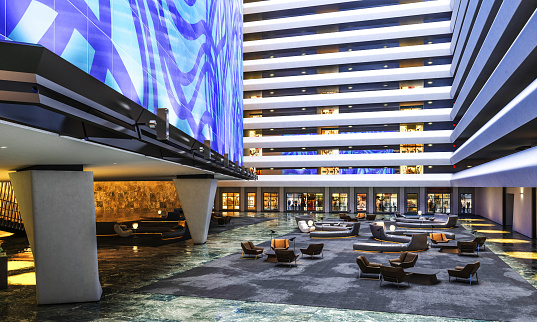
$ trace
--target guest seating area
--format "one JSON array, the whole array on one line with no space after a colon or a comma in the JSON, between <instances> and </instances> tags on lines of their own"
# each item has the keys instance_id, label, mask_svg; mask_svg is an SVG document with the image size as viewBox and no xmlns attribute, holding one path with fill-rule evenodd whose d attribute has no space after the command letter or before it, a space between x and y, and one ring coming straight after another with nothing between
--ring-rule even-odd
<instances>
[{"instance_id":1,"label":"guest seating area","mask_svg":"<svg viewBox=\"0 0 537 322\"><path fill-rule=\"evenodd\" d=\"M240 257L244 258L246 254L247 255L255 256L255 260L256 259L263 256L263 252L264 248L262 247L257 247L250 241L246 241L248 242L241 242L242 252L242 256Z\"/></svg>"},{"instance_id":2,"label":"guest seating area","mask_svg":"<svg viewBox=\"0 0 537 322\"><path fill-rule=\"evenodd\" d=\"M406 222L398 221L395 224L399 227L411 228L416 229L447 229L454 228L457 224L458 220L458 216L454 215L448 215L446 220L441 220L437 219L433 220L416 220L418 221L410 220L406 220Z\"/></svg>"},{"instance_id":3,"label":"guest seating area","mask_svg":"<svg viewBox=\"0 0 537 322\"><path fill-rule=\"evenodd\" d=\"M453 269L448 270L449 278L449 282L451 282L451 277L454 277L456 279L461 278L465 279L469 279L470 285L472 284L472 279L475 275L476 282L478 282L477 270L478 270L480 266L480 263L481 262L477 261L471 264L468 264L463 267L458 266Z\"/></svg>"},{"instance_id":4,"label":"guest seating area","mask_svg":"<svg viewBox=\"0 0 537 322\"><path fill-rule=\"evenodd\" d=\"M398 267L407 268L414 267L416 263L418 258L418 254L413 253L409 252L404 252L402 253L401 253L400 257L395 259L390 259L389 262L392 267Z\"/></svg>"},{"instance_id":5,"label":"guest seating area","mask_svg":"<svg viewBox=\"0 0 537 322\"><path fill-rule=\"evenodd\" d=\"M316 229L316 230L311 232L310 234L310 238L346 238L355 237L359 235L360 225L359 221L355 223L352 223L352 228L346 228L343 230L320 230Z\"/></svg>"},{"instance_id":6,"label":"guest seating area","mask_svg":"<svg viewBox=\"0 0 537 322\"><path fill-rule=\"evenodd\" d=\"M316 244L311 244L305 249L300 249L302 255L309 255L313 259L315 255L321 255L322 258L323 256L323 251L324 245L323 243L320 243Z\"/></svg>"},{"instance_id":7,"label":"guest seating area","mask_svg":"<svg viewBox=\"0 0 537 322\"><path fill-rule=\"evenodd\" d=\"M427 236L426 232L421 234L414 234L411 239L408 243L385 243L379 242L375 243L369 242L361 242L353 244L353 249L356 251L388 252L422 251L428 249Z\"/></svg>"}]
</instances>

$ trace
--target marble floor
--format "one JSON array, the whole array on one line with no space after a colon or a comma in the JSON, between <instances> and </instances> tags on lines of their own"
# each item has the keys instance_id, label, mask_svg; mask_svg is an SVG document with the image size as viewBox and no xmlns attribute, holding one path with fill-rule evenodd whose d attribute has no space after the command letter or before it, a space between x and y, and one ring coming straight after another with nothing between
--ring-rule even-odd
<instances>
[{"instance_id":1,"label":"marble floor","mask_svg":"<svg viewBox=\"0 0 537 322\"><path fill-rule=\"evenodd\" d=\"M162 279L240 251L240 241L251 240L256 244L269 240L274 230L274 237L286 234L294 230L296 223L292 214L278 213L233 213L234 216L249 216L270 217L275 219L210 235L205 245L195 245L189 241L155 247L133 246L104 247L98 249L100 277L103 290L102 300L97 303L70 304L37 306L35 299L35 279L33 263L26 238L0 233L0 240L4 241L3 247L9 254L9 289L0 292L0 321L42 320L47 321L90 321L99 320L122 321L301 321L344 321L348 320L373 321L471 321L465 320L426 316L278 304L141 293L138 289ZM478 235L487 235L487 247L537 288L537 245L534 241L480 217L467 217L460 220L464 227Z\"/></svg>"}]
</instances>

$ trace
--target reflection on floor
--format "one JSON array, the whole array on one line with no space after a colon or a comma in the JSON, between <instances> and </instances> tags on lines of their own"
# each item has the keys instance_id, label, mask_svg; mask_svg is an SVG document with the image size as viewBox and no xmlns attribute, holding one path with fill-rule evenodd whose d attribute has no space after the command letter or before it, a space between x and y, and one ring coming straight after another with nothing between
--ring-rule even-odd
<instances>
[{"instance_id":1,"label":"reflection on floor","mask_svg":"<svg viewBox=\"0 0 537 322\"><path fill-rule=\"evenodd\" d=\"M207 244L201 245L185 242L154 247L136 246L120 246L116 248L102 248L98 250L100 275L103 292L102 300L98 303L90 303L37 306L35 300L35 286L19 285L10 285L8 290L0 291L0 315L2 321L39 320L84 320L106 319L117 320L172 320L205 321L220 320L225 321L250 320L306 320L311 321L344 320L393 321L462 321L457 319L438 318L427 316L326 308L200 298L191 297L140 293L135 290L141 287L162 279L204 264L215 259L240 251L239 241L251 240L256 244L269 240L273 229L277 233L273 236L280 236L295 230L296 224L293 214L271 213L258 214L252 213L235 213L234 216L255 216L277 218L277 219L222 232L209 236ZM534 264L537 249L536 242L517 233L495 233L477 232L475 234L489 237L485 246L494 252L535 287L537 287L537 268ZM28 248L26 239L21 242L21 237L11 236L2 239L6 242L2 245L7 251L11 261L15 250ZM493 224L487 227L496 230L504 230L505 228L490 221L477 217L472 217L462 222L466 229L473 231L472 223ZM33 267L12 270L7 275L12 276L33 272ZM508 240L527 241L527 243L497 242L503 238Z\"/></svg>"}]
</instances>

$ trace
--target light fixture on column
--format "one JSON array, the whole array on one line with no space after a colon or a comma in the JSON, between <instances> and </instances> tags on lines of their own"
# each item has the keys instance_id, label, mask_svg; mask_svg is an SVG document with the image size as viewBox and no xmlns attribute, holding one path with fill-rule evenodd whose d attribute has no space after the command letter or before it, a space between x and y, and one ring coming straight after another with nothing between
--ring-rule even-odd
<instances>
[{"instance_id":1,"label":"light fixture on column","mask_svg":"<svg viewBox=\"0 0 537 322\"><path fill-rule=\"evenodd\" d=\"M134 222L132 225L133 231L134 229L134 234L133 238L137 238L136 233L137 230L139 225L137 222Z\"/></svg>"}]
</instances>

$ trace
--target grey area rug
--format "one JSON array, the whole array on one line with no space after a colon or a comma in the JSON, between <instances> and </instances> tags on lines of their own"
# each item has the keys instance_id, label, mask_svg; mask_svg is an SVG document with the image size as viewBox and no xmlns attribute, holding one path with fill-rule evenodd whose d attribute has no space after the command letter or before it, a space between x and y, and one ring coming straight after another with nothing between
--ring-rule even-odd
<instances>
[{"instance_id":1,"label":"grey area rug","mask_svg":"<svg viewBox=\"0 0 537 322\"><path fill-rule=\"evenodd\" d=\"M242 227L259 223L276 219L277 218L254 217L232 217L231 222L224 226L220 226L213 222L211 222L209 229L209 234L215 234L220 233L225 231Z\"/></svg>"},{"instance_id":2,"label":"grey area rug","mask_svg":"<svg viewBox=\"0 0 537 322\"><path fill-rule=\"evenodd\" d=\"M139 291L154 293L236 300L252 301L388 312L488 320L521 321L535 321L537 317L537 290L494 254L490 251L480 252L480 257L464 256L440 252L436 249L420 252L416 267L437 268L442 271L437 275L440 282L435 285L422 285L414 284L398 289L396 285L388 283L380 287L378 280L358 279L357 255L365 255L370 261L389 265L388 259L398 257L398 254L364 253L353 251L352 244L358 240L372 241L368 224L363 222L359 237L347 239L336 239L314 240L299 232L288 234L285 238L296 236L296 252L313 242L325 242L324 258L319 259L299 258L297 269L266 262L262 259L253 260L241 259L241 253L233 254L144 287ZM467 280L449 283L447 269L473 262L478 260L482 263L478 273L480 283L470 286ZM457 233L457 239L472 239L472 234L460 227L448 231ZM259 245L268 249L268 242Z\"/></svg>"}]
</instances>

